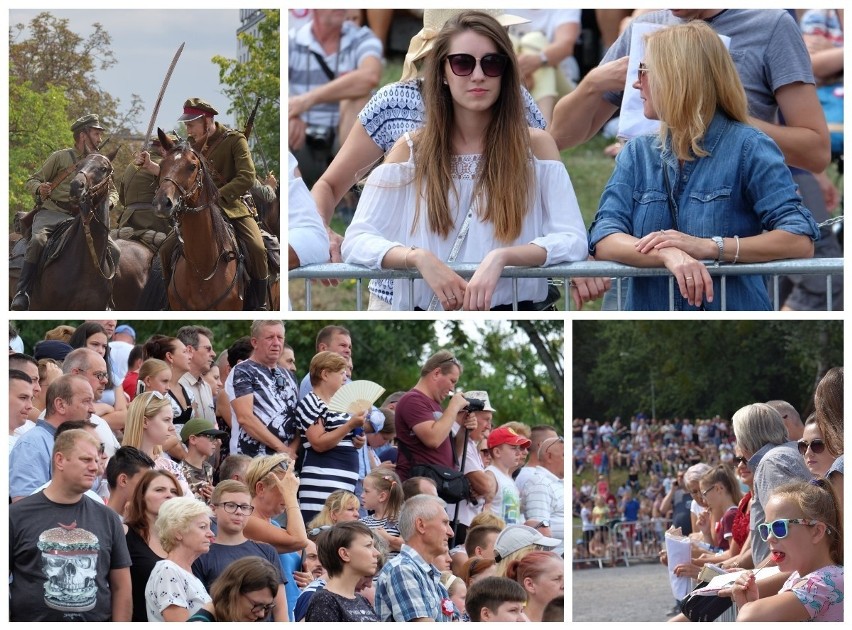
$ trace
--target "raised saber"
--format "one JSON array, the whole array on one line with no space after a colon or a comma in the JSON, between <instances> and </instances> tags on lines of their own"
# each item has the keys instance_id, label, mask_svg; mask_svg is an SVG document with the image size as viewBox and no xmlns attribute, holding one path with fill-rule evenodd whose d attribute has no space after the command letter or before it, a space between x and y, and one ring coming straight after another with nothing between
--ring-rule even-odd
<instances>
[{"instance_id":1,"label":"raised saber","mask_svg":"<svg viewBox=\"0 0 852 630\"><path fill-rule=\"evenodd\" d=\"M143 146L143 150L148 150L152 134L158 112L165 92L177 62L185 46L184 41L177 50L170 64L160 89L147 130Z\"/></svg>"},{"instance_id":2,"label":"raised saber","mask_svg":"<svg viewBox=\"0 0 852 630\"><path fill-rule=\"evenodd\" d=\"M241 90L238 86L237 86L237 92L242 102L244 109L248 112L250 112L250 116L251 124L247 130L249 133L243 134L247 136L253 129L254 114L260 101L260 97L259 96L254 111L250 110ZM268 177L270 172L266 158L263 150L261 141L256 131L255 132L256 145L264 165Z\"/></svg>"}]
</instances>

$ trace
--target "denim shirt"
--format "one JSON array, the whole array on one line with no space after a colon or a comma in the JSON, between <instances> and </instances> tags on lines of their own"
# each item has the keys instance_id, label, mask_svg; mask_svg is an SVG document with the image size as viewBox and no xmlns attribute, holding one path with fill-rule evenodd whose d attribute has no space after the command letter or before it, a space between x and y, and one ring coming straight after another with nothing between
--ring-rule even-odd
<instances>
[{"instance_id":1,"label":"denim shirt","mask_svg":"<svg viewBox=\"0 0 852 630\"><path fill-rule=\"evenodd\" d=\"M743 238L778 229L817 240L819 231L809 210L804 207L783 157L773 140L756 128L734 121L717 111L705 135L703 148L710 154L679 165L668 143L663 150L657 135L640 136L629 141L618 155L615 169L603 193L598 211L590 230L590 251L593 255L597 243L610 234L623 233L640 238L657 230L674 229L701 238L738 236ZM771 305L763 276L729 276L727 280L727 308L731 310L771 310ZM669 303L669 276L629 279L626 307L631 310L666 310ZM703 305L705 310L719 310L721 306L721 278L714 277L714 301ZM666 165L677 214L677 228L667 200L668 194L662 169ZM681 295L675 284L675 310L695 310Z\"/></svg>"}]
</instances>

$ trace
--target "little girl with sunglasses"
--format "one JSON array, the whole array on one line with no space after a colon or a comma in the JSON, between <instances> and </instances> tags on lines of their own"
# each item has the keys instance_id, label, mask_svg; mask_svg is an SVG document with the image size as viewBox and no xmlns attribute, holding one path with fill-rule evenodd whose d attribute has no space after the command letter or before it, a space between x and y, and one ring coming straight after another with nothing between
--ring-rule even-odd
<instances>
[{"instance_id":1,"label":"little girl with sunglasses","mask_svg":"<svg viewBox=\"0 0 852 630\"><path fill-rule=\"evenodd\" d=\"M507 32L490 14L468 10L447 21L435 39L424 70L423 97L426 112L425 126L398 143L369 177L342 246L344 261L374 269L418 269L423 279L415 281L411 300L406 280L394 281L393 310L510 310L516 298L519 310L544 310L556 299L544 278L518 279L515 294L512 279L500 279L505 266L540 266L587 259L588 251L586 232L575 195L553 138L539 129L529 129L522 102L518 66ZM467 282L450 267L454 263L474 263L477 269Z\"/></svg>"},{"instance_id":2,"label":"little girl with sunglasses","mask_svg":"<svg viewBox=\"0 0 852 630\"><path fill-rule=\"evenodd\" d=\"M809 483L798 481L783 485L775 490L765 507L765 522L758 525L758 534L769 543L772 559L782 572L792 572L777 595L760 597L753 573L747 571L737 579L733 587L732 596L738 608L738 621L843 621L843 565L842 515L830 484L822 478Z\"/></svg>"}]
</instances>

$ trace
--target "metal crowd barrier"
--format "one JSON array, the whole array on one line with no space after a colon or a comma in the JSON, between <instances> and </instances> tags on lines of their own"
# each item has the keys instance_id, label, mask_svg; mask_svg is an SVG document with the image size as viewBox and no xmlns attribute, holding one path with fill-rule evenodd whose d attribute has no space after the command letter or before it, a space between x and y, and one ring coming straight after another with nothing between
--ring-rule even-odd
<instances>
[{"instance_id":1,"label":"metal crowd barrier","mask_svg":"<svg viewBox=\"0 0 852 630\"><path fill-rule=\"evenodd\" d=\"M585 261L544 267L506 267L500 277L513 279L514 290L513 307L517 311L517 278L551 278L558 284L566 285L573 277L608 277L613 279L613 286L618 298L617 303L622 304L622 292L626 290L623 280L633 277L664 276L669 277L669 310L673 310L677 287L673 276L665 268L638 268L618 263L595 261ZM763 275L769 278L774 298L773 308L779 311L779 281L782 276L793 275L824 275L826 280L827 310L832 310L833 276L843 276L843 258L817 258L760 263L707 265L709 275L721 277L721 310L727 310L726 279L731 276L752 275ZM356 279L356 310L364 310L363 295L363 281L376 278L406 279L409 302L413 302L414 280L421 277L417 270L375 270L355 265L339 263L327 263L301 267L289 271L289 280L305 280L305 310L312 310L311 280L336 279L345 280ZM448 265L463 278L469 279L477 269L477 264L468 263L454 264ZM569 291L563 290L562 302L564 310L572 310L573 303Z\"/></svg>"},{"instance_id":2,"label":"metal crowd barrier","mask_svg":"<svg viewBox=\"0 0 852 630\"><path fill-rule=\"evenodd\" d=\"M583 543L582 527L575 525L573 529L574 551L572 555L572 564L597 564L600 569L623 562L628 568L631 562L659 562L659 550L664 546L664 533L671 525L671 520L657 519L646 519L635 522L614 521L605 526L598 526L597 531L599 539L604 545L604 554L600 556L592 556L590 549Z\"/></svg>"}]
</instances>

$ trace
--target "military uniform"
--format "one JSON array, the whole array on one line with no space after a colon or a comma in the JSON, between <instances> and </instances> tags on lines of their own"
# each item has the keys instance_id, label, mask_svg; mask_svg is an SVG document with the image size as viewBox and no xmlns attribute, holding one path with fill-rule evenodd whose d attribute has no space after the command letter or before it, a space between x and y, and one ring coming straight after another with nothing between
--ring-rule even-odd
<instances>
[{"instance_id":1,"label":"military uniform","mask_svg":"<svg viewBox=\"0 0 852 630\"><path fill-rule=\"evenodd\" d=\"M228 128L216 122L214 132L206 138L204 145L199 147L191 138L190 145L205 157L212 170L212 175L220 194L219 204L234 228L238 240L248 248L247 270L252 280L256 283L258 297L262 282L264 294L269 273L265 248L258 224L253 213L241 198L248 193L256 180L255 169L246 138L242 133ZM196 119L203 115L218 114L208 103L193 97L184 103L184 115L178 120L187 121ZM173 232L164 242L159 251L164 270L170 268L171 253L176 244L176 236Z\"/></svg>"},{"instance_id":2,"label":"military uniform","mask_svg":"<svg viewBox=\"0 0 852 630\"><path fill-rule=\"evenodd\" d=\"M82 159L85 156L74 147L53 152L39 170L32 174L25 184L26 189L34 195L37 211L34 215L30 239L27 245L25 259L15 297L12 303L12 310L26 310L28 306L28 294L30 286L35 279L36 268L48 239L54 227L73 216L70 201L70 188L74 173L69 171L61 182L57 182L47 199L41 199L38 189L42 184L51 182L61 173ZM72 132L88 128L101 129L98 115L90 114L80 118L71 125ZM118 194L112 180L109 181L109 205L114 206L118 200Z\"/></svg>"},{"instance_id":3,"label":"military uniform","mask_svg":"<svg viewBox=\"0 0 852 630\"><path fill-rule=\"evenodd\" d=\"M152 230L156 232L168 233L171 229L171 225L168 219L156 216L152 204L154 195L158 186L158 180L156 176L130 163L126 169L120 181L118 197L120 203L124 208L119 220L119 227L129 227L136 231ZM151 153L151 160L159 165L162 156Z\"/></svg>"}]
</instances>

